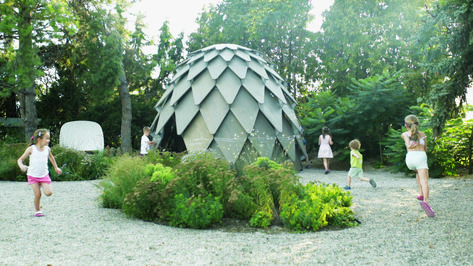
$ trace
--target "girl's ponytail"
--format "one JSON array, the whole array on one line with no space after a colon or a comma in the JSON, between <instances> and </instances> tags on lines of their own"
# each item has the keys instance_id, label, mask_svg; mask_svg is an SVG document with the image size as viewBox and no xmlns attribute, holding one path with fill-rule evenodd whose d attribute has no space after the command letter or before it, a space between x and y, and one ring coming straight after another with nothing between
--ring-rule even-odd
<instances>
[{"instance_id":1,"label":"girl's ponytail","mask_svg":"<svg viewBox=\"0 0 473 266\"><path fill-rule=\"evenodd\" d=\"M417 142L419 140L420 136L419 126L419 122L418 118L414 115L408 115L405 119L405 121L407 125L410 129L411 131L411 135L410 139L413 141Z\"/></svg>"}]
</instances>

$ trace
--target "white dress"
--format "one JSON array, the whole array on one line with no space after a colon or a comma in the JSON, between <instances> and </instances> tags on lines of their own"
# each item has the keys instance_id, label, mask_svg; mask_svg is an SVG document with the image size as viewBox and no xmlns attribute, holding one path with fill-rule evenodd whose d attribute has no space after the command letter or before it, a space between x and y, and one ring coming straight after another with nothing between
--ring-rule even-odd
<instances>
[{"instance_id":1,"label":"white dress","mask_svg":"<svg viewBox=\"0 0 473 266\"><path fill-rule=\"evenodd\" d=\"M330 144L331 139L330 135L326 135L324 139L323 135L320 135L319 138L320 144L318 154L318 158L333 158L333 155L332 150Z\"/></svg>"}]
</instances>

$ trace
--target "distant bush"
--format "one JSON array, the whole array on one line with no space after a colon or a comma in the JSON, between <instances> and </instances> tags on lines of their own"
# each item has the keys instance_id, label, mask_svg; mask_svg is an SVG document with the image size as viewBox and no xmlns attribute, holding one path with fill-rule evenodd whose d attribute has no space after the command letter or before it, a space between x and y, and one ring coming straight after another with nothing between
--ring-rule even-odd
<instances>
[{"instance_id":1,"label":"distant bush","mask_svg":"<svg viewBox=\"0 0 473 266\"><path fill-rule=\"evenodd\" d=\"M18 158L22 155L27 147L27 144L23 143L11 144L7 144L1 141L0 146L0 180L17 181L27 181L26 173L22 172L18 166L17 162ZM29 159L27 159L25 163L27 163Z\"/></svg>"},{"instance_id":2,"label":"distant bush","mask_svg":"<svg viewBox=\"0 0 473 266\"><path fill-rule=\"evenodd\" d=\"M52 146L51 151L55 158L57 164L63 171L62 175L57 175L51 163L48 162L50 178L54 181L64 181L87 180L92 180L101 177L110 164L111 158L105 156L103 152L97 152L89 154L82 151L78 151L58 146ZM21 172L17 164L18 158L23 154L27 147L26 143L10 144L1 143L0 146L0 154L1 158L0 163L0 180L21 181L26 181L26 173ZM24 162L27 166L29 162L29 158L26 158Z\"/></svg>"}]
</instances>

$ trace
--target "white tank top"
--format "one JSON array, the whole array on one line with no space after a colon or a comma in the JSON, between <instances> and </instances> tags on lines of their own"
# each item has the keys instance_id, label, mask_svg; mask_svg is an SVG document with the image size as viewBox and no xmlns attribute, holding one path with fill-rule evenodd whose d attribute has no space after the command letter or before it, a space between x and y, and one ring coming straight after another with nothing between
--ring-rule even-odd
<instances>
[{"instance_id":1,"label":"white tank top","mask_svg":"<svg viewBox=\"0 0 473 266\"><path fill-rule=\"evenodd\" d=\"M48 161L50 149L48 145L43 147L43 151L39 151L36 145L32 145L32 151L29 160L29 166L28 168L27 175L34 177L40 178L45 176L49 173L48 166Z\"/></svg>"}]
</instances>

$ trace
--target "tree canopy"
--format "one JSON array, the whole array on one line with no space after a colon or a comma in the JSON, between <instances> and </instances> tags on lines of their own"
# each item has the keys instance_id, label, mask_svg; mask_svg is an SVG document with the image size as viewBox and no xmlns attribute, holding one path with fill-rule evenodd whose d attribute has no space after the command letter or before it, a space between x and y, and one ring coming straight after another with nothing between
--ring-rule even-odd
<instances>
[{"instance_id":1,"label":"tree canopy","mask_svg":"<svg viewBox=\"0 0 473 266\"><path fill-rule=\"evenodd\" d=\"M19 115L25 124L25 137L29 137L37 126L37 118L41 119L40 126L57 130L64 123L71 120L87 119L99 122L104 129L107 145L121 147L126 151L136 148L142 127L151 124L155 112L151 109L163 93L178 64L182 61L186 53L218 43L231 43L241 45L258 51L275 66L276 70L285 80L300 104L298 110L309 140L317 135L322 124L338 127L333 131L347 139L354 136L377 139L372 147L366 146L373 154L380 154L380 136L384 136L390 128L401 128L399 121L413 105L428 104L434 111L430 122L434 130L434 136L441 136L443 127L449 119L461 116L467 88L471 85L473 52L471 42L472 24L472 1L450 0L362 0L335 0L333 6L323 14L324 21L320 32L311 32L307 27L313 18L310 12L317 4L309 0L222 0L219 4L205 8L196 19L199 28L188 36L172 36L168 21L153 29L158 37L156 41L144 34L143 17L138 16L131 29L126 27L130 5L135 1L117 0L92 0L80 1L50 0L2 0L0 4L0 114L4 117ZM156 47L153 53L143 53L146 46Z\"/></svg>"}]
</instances>

